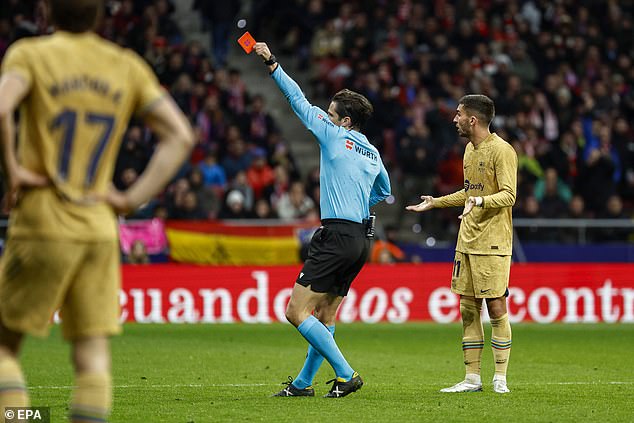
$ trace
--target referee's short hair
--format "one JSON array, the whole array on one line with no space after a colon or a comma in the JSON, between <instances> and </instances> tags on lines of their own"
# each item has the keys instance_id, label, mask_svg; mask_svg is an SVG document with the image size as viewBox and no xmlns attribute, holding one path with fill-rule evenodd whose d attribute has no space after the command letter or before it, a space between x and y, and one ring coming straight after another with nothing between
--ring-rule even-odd
<instances>
[{"instance_id":1,"label":"referee's short hair","mask_svg":"<svg viewBox=\"0 0 634 423\"><path fill-rule=\"evenodd\" d=\"M335 104L335 110L341 120L346 116L350 118L352 127L362 129L373 114L373 107L366 97L356 92L347 89L343 89L335 94L332 99Z\"/></svg>"},{"instance_id":2,"label":"referee's short hair","mask_svg":"<svg viewBox=\"0 0 634 423\"><path fill-rule=\"evenodd\" d=\"M485 123L487 127L495 117L495 110L494 103L488 96L477 94L464 95L459 101L459 104L462 104L467 113L477 117L480 122Z\"/></svg>"},{"instance_id":3,"label":"referee's short hair","mask_svg":"<svg viewBox=\"0 0 634 423\"><path fill-rule=\"evenodd\" d=\"M94 30L104 13L104 0L49 0L51 16L53 22L59 29L74 33L79 33Z\"/></svg>"}]
</instances>

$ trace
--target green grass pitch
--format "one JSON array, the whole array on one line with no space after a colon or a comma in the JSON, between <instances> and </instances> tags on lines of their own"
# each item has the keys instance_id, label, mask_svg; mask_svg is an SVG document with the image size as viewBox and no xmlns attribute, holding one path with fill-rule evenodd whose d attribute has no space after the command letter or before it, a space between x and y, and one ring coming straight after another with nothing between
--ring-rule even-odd
<instances>
[{"instance_id":1,"label":"green grass pitch","mask_svg":"<svg viewBox=\"0 0 634 423\"><path fill-rule=\"evenodd\" d=\"M634 371L632 365L634 346L634 325L550 325L518 324L513 326L513 345L508 378L511 394L503 395L493 393L490 386L493 370L491 350L487 343L483 355L484 393L442 394L438 390L459 381L464 376L459 325L419 324L389 325L338 324L336 337L343 352L366 381L362 390L343 399L323 399L333 372L326 362L316 377L316 398L270 398L289 374L295 377L304 359L307 344L290 325L125 325L125 334L113 340L114 389L115 403L111 421L116 422L237 422L246 421L297 422L320 421L389 422L455 422L478 421L503 422L634 422ZM52 422L65 421L72 380L67 346L60 340L59 331L55 329L47 340L29 339L25 344L22 360L30 387L33 406L51 406ZM485 326L486 336L490 340L490 329Z\"/></svg>"}]
</instances>

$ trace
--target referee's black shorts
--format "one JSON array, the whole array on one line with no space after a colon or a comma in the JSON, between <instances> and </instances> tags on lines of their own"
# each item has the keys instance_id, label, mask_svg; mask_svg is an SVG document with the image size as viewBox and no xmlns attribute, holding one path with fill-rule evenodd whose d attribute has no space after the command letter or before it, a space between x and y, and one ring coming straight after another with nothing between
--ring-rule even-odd
<instances>
[{"instance_id":1,"label":"referee's black shorts","mask_svg":"<svg viewBox=\"0 0 634 423\"><path fill-rule=\"evenodd\" d=\"M329 293L339 296L346 296L352 282L360 271L367 260L370 250L370 240L366 238L365 224L339 219L324 219L321 226L315 233L310 242L307 258L296 282L304 286L310 286L312 291L322 293Z\"/></svg>"}]
</instances>

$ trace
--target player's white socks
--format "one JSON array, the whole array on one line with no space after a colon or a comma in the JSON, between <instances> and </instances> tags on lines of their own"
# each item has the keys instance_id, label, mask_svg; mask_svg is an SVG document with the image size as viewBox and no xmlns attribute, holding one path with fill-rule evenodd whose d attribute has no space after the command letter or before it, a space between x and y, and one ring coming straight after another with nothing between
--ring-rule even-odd
<instances>
[{"instance_id":1,"label":"player's white socks","mask_svg":"<svg viewBox=\"0 0 634 423\"><path fill-rule=\"evenodd\" d=\"M439 392L448 393L479 392L482 391L481 377L477 374L471 374L467 373L464 380L453 386L439 390L441 391Z\"/></svg>"},{"instance_id":2,"label":"player's white socks","mask_svg":"<svg viewBox=\"0 0 634 423\"><path fill-rule=\"evenodd\" d=\"M471 374L467 373L465 376L465 382L472 384L479 385L481 385L481 376L478 374Z\"/></svg>"},{"instance_id":3,"label":"player's white socks","mask_svg":"<svg viewBox=\"0 0 634 423\"><path fill-rule=\"evenodd\" d=\"M506 376L504 375L496 374L493 379L493 388L494 392L499 393L509 393L510 391L507 386L506 380Z\"/></svg>"}]
</instances>

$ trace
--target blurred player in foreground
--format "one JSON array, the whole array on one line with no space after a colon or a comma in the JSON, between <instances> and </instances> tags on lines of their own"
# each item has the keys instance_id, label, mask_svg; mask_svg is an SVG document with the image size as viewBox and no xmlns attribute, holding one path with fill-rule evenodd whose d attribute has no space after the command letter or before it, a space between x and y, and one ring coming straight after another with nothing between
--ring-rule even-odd
<instances>
[{"instance_id":1,"label":"blurred player in foreground","mask_svg":"<svg viewBox=\"0 0 634 423\"><path fill-rule=\"evenodd\" d=\"M391 191L389 178L378 151L360 131L374 110L366 97L349 90L342 90L333 97L327 112L310 104L299 87L283 70L265 43L256 43L255 52L264 59L273 79L287 99L295 113L316 138L320 147L320 197L321 225L311 240L307 258L294 286L285 316L310 344L304 366L295 380L290 380L287 387L275 396L314 396L312 381L324 358L331 364L336 374L332 387L326 397L335 398L343 397L361 388L363 381L347 362L334 340L336 313L352 282L367 260L370 250L370 207L386 198Z\"/></svg>"},{"instance_id":2,"label":"blurred player in foreground","mask_svg":"<svg viewBox=\"0 0 634 423\"><path fill-rule=\"evenodd\" d=\"M108 337L120 332L119 309L120 269L116 213L128 212L147 202L163 188L188 156L193 140L189 123L172 100L159 85L151 70L139 56L100 38L93 31L103 11L103 0L50 0L51 16L58 30L53 35L21 40L10 47L3 62L0 83L0 105L2 162L8 186L8 201L12 207L7 243L0 275L0 408L27 406L29 401L24 379L17 359L24 334L46 336L53 313L60 308L63 335L71 344L75 379L70 414L72 422L106 422L112 402L111 363ZM160 142L144 174L125 193L109 189L122 136L133 112L141 116L158 137ZM20 110L18 154L15 150L14 110Z\"/></svg>"},{"instance_id":3,"label":"blurred player in foreground","mask_svg":"<svg viewBox=\"0 0 634 423\"><path fill-rule=\"evenodd\" d=\"M452 292L460 295L460 308L463 326L463 349L466 377L462 382L440 391L445 392L474 392L482 390L480 371L484 337L481 316L482 298L486 299L492 327L491 345L495 362L495 374L493 380L493 390L498 393L508 393L506 375L511 345L511 332L506 303L512 251L512 210L516 197L517 169L517 156L512 146L488 129L495 113L493 101L484 95L467 95L460 99L454 121L460 136L469 139L463 159L464 177L464 189L437 199L426 195L421 196L422 202L417 205L406 206L407 210L422 212L435 208L464 206L457 242L451 286Z\"/></svg>"}]
</instances>

